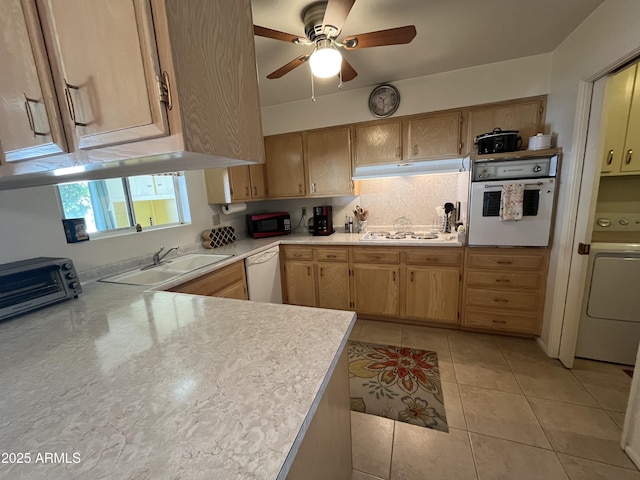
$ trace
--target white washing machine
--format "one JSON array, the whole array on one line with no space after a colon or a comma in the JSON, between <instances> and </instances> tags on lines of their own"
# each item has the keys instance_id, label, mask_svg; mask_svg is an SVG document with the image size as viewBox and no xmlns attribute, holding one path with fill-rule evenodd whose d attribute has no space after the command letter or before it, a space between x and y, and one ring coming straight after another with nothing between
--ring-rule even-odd
<instances>
[{"instance_id":1,"label":"white washing machine","mask_svg":"<svg viewBox=\"0 0 640 480\"><path fill-rule=\"evenodd\" d=\"M637 351L640 341L640 244L593 243L591 247L585 294L579 330L576 356L586 358L629 365L635 364Z\"/></svg>"}]
</instances>

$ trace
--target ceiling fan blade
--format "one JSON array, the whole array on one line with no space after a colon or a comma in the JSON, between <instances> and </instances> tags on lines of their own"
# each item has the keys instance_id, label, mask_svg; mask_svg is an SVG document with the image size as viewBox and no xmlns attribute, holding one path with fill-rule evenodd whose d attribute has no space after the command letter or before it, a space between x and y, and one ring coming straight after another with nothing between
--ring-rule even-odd
<instances>
[{"instance_id":1,"label":"ceiling fan blade","mask_svg":"<svg viewBox=\"0 0 640 480\"><path fill-rule=\"evenodd\" d=\"M344 48L348 50L381 46L403 44L409 43L416 37L416 29L414 25L400 27L362 34L349 36L343 40Z\"/></svg>"},{"instance_id":2,"label":"ceiling fan blade","mask_svg":"<svg viewBox=\"0 0 640 480\"><path fill-rule=\"evenodd\" d=\"M283 41L287 42L296 43L301 37L293 35L283 32L255 25L254 26L254 35Z\"/></svg>"},{"instance_id":3,"label":"ceiling fan blade","mask_svg":"<svg viewBox=\"0 0 640 480\"><path fill-rule=\"evenodd\" d=\"M342 61L341 68L342 80L343 82L347 82L353 79L358 75L354 68L347 61L343 56Z\"/></svg>"},{"instance_id":4,"label":"ceiling fan blade","mask_svg":"<svg viewBox=\"0 0 640 480\"><path fill-rule=\"evenodd\" d=\"M356 0L328 0L328 2L322 24L322 30L328 35L334 37L338 35L342 28L346 19L350 12ZM327 32L326 28L327 26L331 27L331 32Z\"/></svg>"},{"instance_id":5,"label":"ceiling fan blade","mask_svg":"<svg viewBox=\"0 0 640 480\"><path fill-rule=\"evenodd\" d=\"M291 61L285 65L265 77L269 79L274 79L279 78L288 73L292 70L301 65L307 62L311 54L304 54Z\"/></svg>"}]
</instances>

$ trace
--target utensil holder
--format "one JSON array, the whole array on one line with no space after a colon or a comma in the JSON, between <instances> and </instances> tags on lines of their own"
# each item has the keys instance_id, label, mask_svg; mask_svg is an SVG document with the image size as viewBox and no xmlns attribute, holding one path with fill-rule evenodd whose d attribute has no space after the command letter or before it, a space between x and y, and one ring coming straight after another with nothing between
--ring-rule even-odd
<instances>
[{"instance_id":1,"label":"utensil holder","mask_svg":"<svg viewBox=\"0 0 640 480\"><path fill-rule=\"evenodd\" d=\"M366 233L367 231L367 221L365 220L361 220L359 221L358 222L358 233Z\"/></svg>"}]
</instances>

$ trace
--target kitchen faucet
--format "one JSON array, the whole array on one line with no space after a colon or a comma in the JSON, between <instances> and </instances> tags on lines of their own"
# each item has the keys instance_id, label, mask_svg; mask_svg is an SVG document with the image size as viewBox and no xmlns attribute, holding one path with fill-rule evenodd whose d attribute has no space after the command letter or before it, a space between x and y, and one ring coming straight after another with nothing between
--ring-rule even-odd
<instances>
[{"instance_id":1,"label":"kitchen faucet","mask_svg":"<svg viewBox=\"0 0 640 480\"><path fill-rule=\"evenodd\" d=\"M149 268L167 263L161 260L166 257L171 251L176 250L176 251L180 248L177 246L173 247L168 250L163 254L161 256L161 254L164 250L164 246L161 246L159 251L153 254L152 265L151 265L146 268Z\"/></svg>"}]
</instances>

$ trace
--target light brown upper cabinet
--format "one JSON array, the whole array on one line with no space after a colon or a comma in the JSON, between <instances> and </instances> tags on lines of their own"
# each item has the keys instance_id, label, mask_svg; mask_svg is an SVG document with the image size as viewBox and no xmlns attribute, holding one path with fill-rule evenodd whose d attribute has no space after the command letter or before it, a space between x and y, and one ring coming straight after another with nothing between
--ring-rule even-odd
<instances>
[{"instance_id":1,"label":"light brown upper cabinet","mask_svg":"<svg viewBox=\"0 0 640 480\"><path fill-rule=\"evenodd\" d=\"M29 1L13 0L3 0L0 4L0 27L3 39L0 45L0 91L2 98L0 105L0 143L5 161L9 162L34 158L65 152L67 147L58 112L49 65L34 4Z\"/></svg>"},{"instance_id":2,"label":"light brown upper cabinet","mask_svg":"<svg viewBox=\"0 0 640 480\"><path fill-rule=\"evenodd\" d=\"M371 122L355 125L355 163L358 165L370 165L396 163L402 160L402 123L400 119L383 122Z\"/></svg>"},{"instance_id":3,"label":"light brown upper cabinet","mask_svg":"<svg viewBox=\"0 0 640 480\"><path fill-rule=\"evenodd\" d=\"M602 160L602 173L608 175L638 174L640 170L640 121L640 82L638 72L638 64L636 63L613 75L607 80L602 119L600 153Z\"/></svg>"},{"instance_id":4,"label":"light brown upper cabinet","mask_svg":"<svg viewBox=\"0 0 640 480\"><path fill-rule=\"evenodd\" d=\"M166 114L159 97L157 79L162 77L155 42L150 6L148 1L114 0L107 2L87 2L83 0L38 0L38 8L50 55L55 59L52 63L60 104L66 106L70 128L74 129L78 148L90 148L134 141L168 134L169 130Z\"/></svg>"},{"instance_id":5,"label":"light brown upper cabinet","mask_svg":"<svg viewBox=\"0 0 640 480\"><path fill-rule=\"evenodd\" d=\"M208 203L213 204L225 204L235 202L239 202L265 199L265 193L264 164L251 165L225 168L211 169L205 169L205 177Z\"/></svg>"},{"instance_id":6,"label":"light brown upper cabinet","mask_svg":"<svg viewBox=\"0 0 640 480\"><path fill-rule=\"evenodd\" d=\"M351 155L351 127L341 127L310 131L306 133L305 144L305 149L309 182L309 196L346 195L353 194Z\"/></svg>"},{"instance_id":7,"label":"light brown upper cabinet","mask_svg":"<svg viewBox=\"0 0 640 480\"><path fill-rule=\"evenodd\" d=\"M469 108L467 114L468 118L466 140L462 150L471 155L477 152L474 142L476 136L485 133L492 132L496 127L505 130L518 130L522 140L522 148L526 150L529 138L544 130L543 120L546 103L546 96L533 97L495 104L484 105Z\"/></svg>"},{"instance_id":8,"label":"light brown upper cabinet","mask_svg":"<svg viewBox=\"0 0 640 480\"><path fill-rule=\"evenodd\" d=\"M459 157L461 152L461 132L462 116L461 111L443 114L431 114L408 117L403 120L404 142L404 159L408 161L450 158Z\"/></svg>"},{"instance_id":9,"label":"light brown upper cabinet","mask_svg":"<svg viewBox=\"0 0 640 480\"><path fill-rule=\"evenodd\" d=\"M230 165L229 159L264 163L264 154L250 0L231 2L212 2L208 0L111 0L107 2L88 2L81 0L21 0L33 9L34 29L42 34L55 90L52 100L58 104L70 154L50 155L46 160L15 162L0 167L0 176L71 166L173 154L176 159L190 157L212 167ZM40 66L36 57L36 64L42 85ZM37 110L36 102L28 102L33 110ZM35 98L40 94L23 92ZM4 83L0 94L5 97ZM30 35L33 44L36 36Z\"/></svg>"},{"instance_id":10,"label":"light brown upper cabinet","mask_svg":"<svg viewBox=\"0 0 640 480\"><path fill-rule=\"evenodd\" d=\"M264 138L266 162L265 169L266 176L267 194L269 198L306 196L303 145L303 136L301 132L287 134L270 136Z\"/></svg>"}]
</instances>

